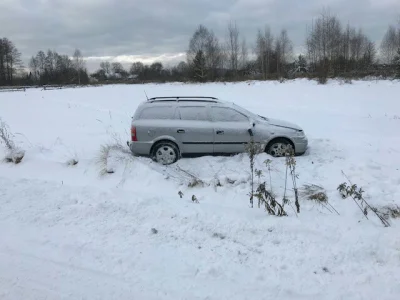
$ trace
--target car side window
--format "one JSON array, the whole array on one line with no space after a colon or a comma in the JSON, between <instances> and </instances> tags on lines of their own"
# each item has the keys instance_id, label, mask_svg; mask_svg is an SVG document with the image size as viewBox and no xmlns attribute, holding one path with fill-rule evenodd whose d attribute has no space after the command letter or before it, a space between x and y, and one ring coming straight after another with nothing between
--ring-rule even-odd
<instances>
[{"instance_id":1,"label":"car side window","mask_svg":"<svg viewBox=\"0 0 400 300\"><path fill-rule=\"evenodd\" d=\"M225 107L212 107L212 110L213 120L217 122L246 122L248 121L248 117L237 111L233 109Z\"/></svg>"},{"instance_id":2,"label":"car side window","mask_svg":"<svg viewBox=\"0 0 400 300\"><path fill-rule=\"evenodd\" d=\"M209 119L207 111L207 107L203 106L180 106L179 108L181 120L203 121L209 121Z\"/></svg>"},{"instance_id":3,"label":"car side window","mask_svg":"<svg viewBox=\"0 0 400 300\"><path fill-rule=\"evenodd\" d=\"M155 106L157 107L152 107L144 108L141 113L139 118L142 119L174 119L174 115L175 111L174 107L170 106Z\"/></svg>"}]
</instances>

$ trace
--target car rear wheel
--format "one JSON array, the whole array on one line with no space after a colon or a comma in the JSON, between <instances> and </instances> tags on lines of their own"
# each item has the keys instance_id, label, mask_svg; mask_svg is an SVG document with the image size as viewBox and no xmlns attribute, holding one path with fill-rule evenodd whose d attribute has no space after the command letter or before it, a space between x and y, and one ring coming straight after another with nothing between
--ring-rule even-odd
<instances>
[{"instance_id":1,"label":"car rear wheel","mask_svg":"<svg viewBox=\"0 0 400 300\"><path fill-rule=\"evenodd\" d=\"M270 155L274 157L282 157L286 155L286 153L289 153L294 152L294 148L292 144L289 140L283 138L279 138L270 142L267 147L266 152Z\"/></svg>"},{"instance_id":2,"label":"car rear wheel","mask_svg":"<svg viewBox=\"0 0 400 300\"><path fill-rule=\"evenodd\" d=\"M166 142L161 142L155 145L154 147L152 156L155 161L161 164L165 165L169 165L174 163L178 160L179 156L179 152L178 148L174 143L165 141Z\"/></svg>"}]
</instances>

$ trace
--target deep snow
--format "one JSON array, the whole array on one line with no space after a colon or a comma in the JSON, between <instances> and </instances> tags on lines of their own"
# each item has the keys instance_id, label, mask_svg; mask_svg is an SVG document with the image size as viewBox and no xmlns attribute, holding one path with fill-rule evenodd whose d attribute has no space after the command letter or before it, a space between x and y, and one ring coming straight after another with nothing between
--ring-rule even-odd
<instances>
[{"instance_id":1,"label":"deep snow","mask_svg":"<svg viewBox=\"0 0 400 300\"><path fill-rule=\"evenodd\" d=\"M392 226L386 229L371 213L367 221L351 199L342 200L336 189L339 184L346 181L341 171L364 189L367 200L374 206L400 205L400 81L358 81L349 86L333 81L324 87L306 79L282 83L275 82L221 83L200 85L176 84L121 85L48 91L29 89L25 92L0 93L0 117L7 122L15 136L15 143L26 152L21 165L0 163L0 299L335 299L400 299L400 220L390 220ZM297 158L298 184L312 183L325 187L331 204L340 212L339 216L308 200L301 199L301 212L297 218L289 207L289 217L279 218L268 216L261 208L249 208L248 158L244 154L231 157L211 157L187 158L170 167L162 167L145 158L134 158L130 155L113 150L107 167L116 173L99 176L102 167L97 161L100 155L100 146L120 138L122 144L129 139L130 118L138 104L145 99L144 89L149 96L176 95L197 95L216 96L236 103L259 114L292 122L302 126L310 141L309 152ZM262 154L257 159L256 166L266 171L263 161L272 159L273 190L282 197L285 173L284 161ZM190 177L184 171L194 174L211 186L187 188ZM75 158L80 162L73 167L67 163ZM190 202L193 194L198 198L199 204ZM2 145L0 152L1 159L7 154ZM181 200L179 190L185 194Z\"/></svg>"}]
</instances>

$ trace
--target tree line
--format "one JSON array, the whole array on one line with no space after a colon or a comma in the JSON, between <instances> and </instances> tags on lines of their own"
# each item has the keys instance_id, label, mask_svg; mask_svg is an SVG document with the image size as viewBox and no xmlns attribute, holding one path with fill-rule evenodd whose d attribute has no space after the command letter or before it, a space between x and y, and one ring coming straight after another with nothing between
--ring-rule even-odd
<instances>
[{"instance_id":1,"label":"tree line","mask_svg":"<svg viewBox=\"0 0 400 300\"><path fill-rule=\"evenodd\" d=\"M14 81L14 78L17 73L17 69L22 63L21 58L21 54L16 47L13 42L6 38L0 38L0 85L12 85Z\"/></svg>"},{"instance_id":2,"label":"tree line","mask_svg":"<svg viewBox=\"0 0 400 300\"><path fill-rule=\"evenodd\" d=\"M258 30L254 41L249 45L246 39L241 33L236 23L232 21L228 24L223 38L218 38L212 29L200 24L191 37L188 44L186 61L182 61L172 67L166 69L160 61L148 65L139 61L134 63L127 69L119 62L101 62L99 69L90 75L87 71L82 53L77 48L72 56L61 55L54 51L39 51L29 62L29 72L18 78L28 84L86 84L92 81L101 82L130 81L134 82L167 81L194 81L199 82L229 80L262 79L274 79L301 76L334 77L338 76L359 77L370 75L387 76L400 76L400 19L397 27L390 24L380 45L376 45L361 29L342 24L340 20L328 12L324 12L308 26L305 42L305 52L294 56L293 44L286 29L283 29L275 36L268 25ZM16 75L22 67L21 54L10 40L3 38L0 42L0 85L10 85L16 82Z\"/></svg>"},{"instance_id":3,"label":"tree line","mask_svg":"<svg viewBox=\"0 0 400 300\"><path fill-rule=\"evenodd\" d=\"M29 72L24 71L24 66L21 59L21 54L13 43L6 38L0 39L0 86L23 85L40 84L38 85L61 84L86 84L90 81L88 72L85 66L85 62L82 54L79 49L76 49L71 59L68 55L61 55L54 51L49 50L46 52L40 51L34 56L32 56L29 62Z\"/></svg>"},{"instance_id":4,"label":"tree line","mask_svg":"<svg viewBox=\"0 0 400 300\"><path fill-rule=\"evenodd\" d=\"M47 53L40 51L29 60L29 67L30 71L27 77L27 80L33 83L44 85L49 84L89 84L89 76L85 64L83 56L80 50L76 49L71 59L68 55L61 55L54 51L48 50Z\"/></svg>"}]
</instances>

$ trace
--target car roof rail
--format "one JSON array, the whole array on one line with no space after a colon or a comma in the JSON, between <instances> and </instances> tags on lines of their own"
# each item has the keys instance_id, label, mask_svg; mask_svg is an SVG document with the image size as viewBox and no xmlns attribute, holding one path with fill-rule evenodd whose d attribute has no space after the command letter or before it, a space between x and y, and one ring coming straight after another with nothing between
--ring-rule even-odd
<instances>
[{"instance_id":1,"label":"car roof rail","mask_svg":"<svg viewBox=\"0 0 400 300\"><path fill-rule=\"evenodd\" d=\"M214 102L214 103L218 101L218 98L214 97L196 96L171 96L167 97L153 97L147 100L150 102L165 101L192 101L197 102L195 101L204 102Z\"/></svg>"}]
</instances>

